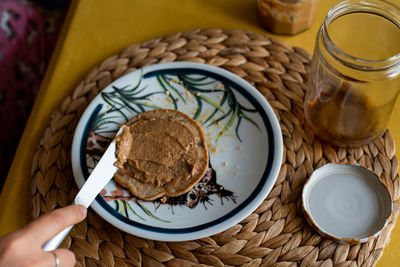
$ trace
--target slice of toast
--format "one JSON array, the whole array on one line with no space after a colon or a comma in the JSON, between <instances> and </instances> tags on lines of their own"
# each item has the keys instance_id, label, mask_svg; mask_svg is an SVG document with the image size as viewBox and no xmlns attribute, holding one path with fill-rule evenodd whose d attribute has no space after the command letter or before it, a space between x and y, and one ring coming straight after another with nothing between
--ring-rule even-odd
<instances>
[{"instance_id":1,"label":"slice of toast","mask_svg":"<svg viewBox=\"0 0 400 267\"><path fill-rule=\"evenodd\" d=\"M191 189L205 174L208 167L208 151L204 134L201 128L195 121L185 114L175 110L162 109L142 113L134 117L123 126L123 132L117 139L117 161L115 165L119 168L114 177L116 182L130 190L135 196L144 200L152 200L164 196L170 197L182 195Z\"/></svg>"}]
</instances>

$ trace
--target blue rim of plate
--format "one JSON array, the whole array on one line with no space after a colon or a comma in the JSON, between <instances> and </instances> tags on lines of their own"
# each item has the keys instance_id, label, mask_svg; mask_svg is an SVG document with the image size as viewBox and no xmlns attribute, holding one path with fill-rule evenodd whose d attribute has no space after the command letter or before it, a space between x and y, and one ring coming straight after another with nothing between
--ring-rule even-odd
<instances>
[{"instance_id":1,"label":"blue rim of plate","mask_svg":"<svg viewBox=\"0 0 400 267\"><path fill-rule=\"evenodd\" d=\"M245 88L232 80L214 72L197 67L206 66L211 69L217 69L235 76L248 87L253 88L248 82L237 76L223 69L204 64L184 62L174 62L172 63L164 63L143 68L143 78L148 78L161 73L175 74L179 73L190 74L203 74L222 82L229 84L235 90L248 100L256 109L263 121L268 137L268 159L262 177L254 190L247 198L230 212L212 221L195 226L184 228L169 228L159 227L143 224L132 220L122 215L114 209L99 195L96 197L95 202L108 213L118 220L132 227L154 233L167 234L185 234L192 233L208 229L224 222L246 209L265 188L268 179L270 179L271 171L274 165L274 156L276 156L276 149L274 136L279 135L281 141L281 136L280 127L278 133L274 131L270 121L270 117L259 101ZM102 108L100 103L95 109L86 123L84 129L80 142L80 166L85 182L89 176L85 158L86 152L86 146L89 134L92 118ZM151 67L165 65L163 64L174 65L189 65L192 67L180 67L168 68L146 72L147 69ZM273 112L265 98L254 88L256 94L258 93L262 98L270 109ZM277 159L279 162L279 169L281 164L281 159ZM277 152L282 156L282 151ZM236 223L245 218L241 218Z\"/></svg>"}]
</instances>

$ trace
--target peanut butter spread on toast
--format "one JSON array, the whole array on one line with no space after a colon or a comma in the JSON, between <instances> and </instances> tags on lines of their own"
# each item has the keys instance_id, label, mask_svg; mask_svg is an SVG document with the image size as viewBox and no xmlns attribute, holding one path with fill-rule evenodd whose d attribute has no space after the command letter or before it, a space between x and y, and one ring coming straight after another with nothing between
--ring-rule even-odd
<instances>
[{"instance_id":1,"label":"peanut butter spread on toast","mask_svg":"<svg viewBox=\"0 0 400 267\"><path fill-rule=\"evenodd\" d=\"M187 192L203 177L208 167L208 153L203 132L198 124L188 116L176 110L154 110L137 115L122 126L123 131L116 139L117 148L116 153L117 160L114 164L119 168L114 178L118 183L127 188L136 196L145 200L153 200L162 196L177 196Z\"/></svg>"}]
</instances>

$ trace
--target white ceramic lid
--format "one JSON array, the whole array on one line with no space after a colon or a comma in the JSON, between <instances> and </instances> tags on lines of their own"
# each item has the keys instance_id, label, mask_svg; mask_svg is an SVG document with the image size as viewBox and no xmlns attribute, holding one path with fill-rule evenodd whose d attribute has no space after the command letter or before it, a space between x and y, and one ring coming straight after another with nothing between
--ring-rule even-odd
<instances>
[{"instance_id":1,"label":"white ceramic lid","mask_svg":"<svg viewBox=\"0 0 400 267\"><path fill-rule=\"evenodd\" d=\"M387 189L379 179L376 174L363 167L355 165L333 164L328 164L314 171L310 178L306 183L304 187L302 196L304 213L310 224L321 234L337 241L342 241L350 243L360 243L368 241L368 239L379 234L381 230L386 224L391 214L392 206L391 198Z\"/></svg>"}]
</instances>

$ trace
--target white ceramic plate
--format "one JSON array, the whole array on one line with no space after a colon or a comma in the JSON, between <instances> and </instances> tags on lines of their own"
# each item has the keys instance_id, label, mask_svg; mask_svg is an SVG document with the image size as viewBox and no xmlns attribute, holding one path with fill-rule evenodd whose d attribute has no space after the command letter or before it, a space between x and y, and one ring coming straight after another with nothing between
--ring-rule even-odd
<instances>
[{"instance_id":1,"label":"white ceramic plate","mask_svg":"<svg viewBox=\"0 0 400 267\"><path fill-rule=\"evenodd\" d=\"M75 179L79 187L82 186L116 132L119 126L138 113L158 108L178 109L195 119L202 126L207 139L210 155L210 167L205 177L190 191L181 197L171 198L163 205L160 201L146 202L135 198L126 190L117 185L111 180L97 197L91 206L100 216L123 231L145 238L168 241L177 241L197 239L218 233L238 223L256 209L272 189L278 175L282 161L283 145L279 123L271 107L262 95L246 81L228 71L205 64L182 62L175 62L150 66L128 74L115 81L102 91L90 104L82 116L75 133L72 150L72 162Z\"/></svg>"}]
</instances>

